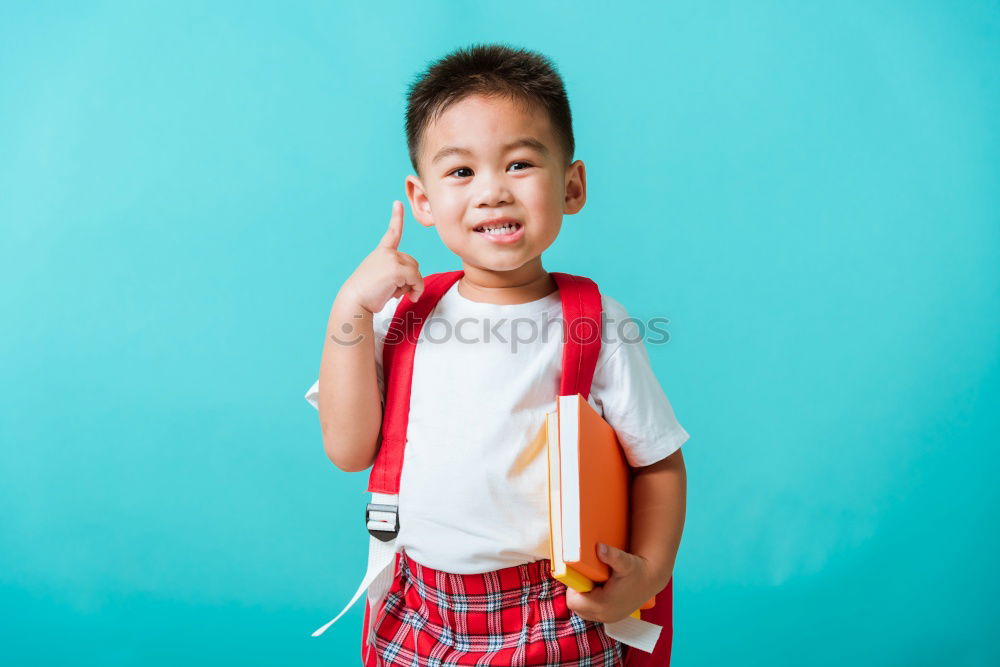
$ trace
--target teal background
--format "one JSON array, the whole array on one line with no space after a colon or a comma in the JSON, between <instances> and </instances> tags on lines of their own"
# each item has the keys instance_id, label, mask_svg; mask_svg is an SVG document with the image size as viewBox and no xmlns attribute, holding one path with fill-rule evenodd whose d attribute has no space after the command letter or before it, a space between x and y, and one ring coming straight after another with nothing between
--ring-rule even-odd
<instances>
[{"instance_id":1,"label":"teal background","mask_svg":"<svg viewBox=\"0 0 1000 667\"><path fill-rule=\"evenodd\" d=\"M174 3L3 3L0 7L0 361L0 655L10 665L357 665L363 607L358 604L320 639L309 634L343 607L362 575L368 539L361 520L368 474L341 473L324 456L316 413L302 397L317 375L327 316L337 288L380 238L409 169L402 126L405 85L432 59L475 41L500 41L539 50L556 60L571 95L578 151L588 168L589 200L545 257L546 269L587 274L638 317L669 317L671 341L647 349L690 440L684 448L689 474L689 514L676 572L674 665L1000 665L997 619L1000 264L1000 8L998 2L770 2L600 3ZM426 273L460 268L433 231L415 224L408 208L402 245Z\"/></svg>"}]
</instances>

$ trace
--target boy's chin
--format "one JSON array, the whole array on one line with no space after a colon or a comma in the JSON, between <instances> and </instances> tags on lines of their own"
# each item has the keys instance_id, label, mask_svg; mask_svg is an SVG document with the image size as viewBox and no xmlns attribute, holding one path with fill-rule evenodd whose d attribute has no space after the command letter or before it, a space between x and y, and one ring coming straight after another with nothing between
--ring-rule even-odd
<instances>
[{"instance_id":1,"label":"boy's chin","mask_svg":"<svg viewBox=\"0 0 1000 667\"><path fill-rule=\"evenodd\" d=\"M538 259L537 257L528 257L520 256L507 258L493 257L489 258L458 255L462 260L464 266L469 267L473 267L480 270L498 273L514 272L522 268Z\"/></svg>"}]
</instances>

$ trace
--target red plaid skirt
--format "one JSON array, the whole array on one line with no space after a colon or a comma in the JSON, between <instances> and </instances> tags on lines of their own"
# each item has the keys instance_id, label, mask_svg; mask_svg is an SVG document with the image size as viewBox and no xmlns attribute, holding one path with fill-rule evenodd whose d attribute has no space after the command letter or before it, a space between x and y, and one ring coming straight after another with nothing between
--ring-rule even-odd
<instances>
[{"instance_id":1,"label":"red plaid skirt","mask_svg":"<svg viewBox=\"0 0 1000 667\"><path fill-rule=\"evenodd\" d=\"M365 667L424 667L454 665L601 667L622 667L625 646L605 633L602 623L585 620L567 608L565 585L551 577L549 558L483 573L466 575L443 572L416 563L402 550L396 554L394 579L381 608L374 618L375 647L368 646L362 636L362 651Z\"/></svg>"}]
</instances>

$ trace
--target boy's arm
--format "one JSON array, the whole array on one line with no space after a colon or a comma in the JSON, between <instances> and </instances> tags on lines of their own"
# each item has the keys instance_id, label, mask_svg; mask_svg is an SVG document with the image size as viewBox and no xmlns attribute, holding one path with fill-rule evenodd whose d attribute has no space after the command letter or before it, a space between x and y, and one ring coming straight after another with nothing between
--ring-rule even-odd
<instances>
[{"instance_id":1,"label":"boy's arm","mask_svg":"<svg viewBox=\"0 0 1000 667\"><path fill-rule=\"evenodd\" d=\"M630 552L647 560L656 588L650 593L650 597L664 588L671 578L684 524L686 508L686 471L680 448L671 455L653 464L635 469L631 493L632 511Z\"/></svg>"},{"instance_id":2,"label":"boy's arm","mask_svg":"<svg viewBox=\"0 0 1000 667\"><path fill-rule=\"evenodd\" d=\"M373 314L344 295L342 290L335 300L330 313L319 376L318 407L325 451L329 459L340 469L349 472L365 470L373 464L381 439L382 406L376 375L373 323Z\"/></svg>"},{"instance_id":3,"label":"boy's arm","mask_svg":"<svg viewBox=\"0 0 1000 667\"><path fill-rule=\"evenodd\" d=\"M677 450L666 458L653 464L635 469L632 484L631 499L633 503L630 546L627 552L613 547L605 554L599 551L598 556L614 570L608 581L586 593L580 593L570 588L566 590L567 606L586 620L601 622L616 622L623 619L665 588L671 579L684 523L686 486L686 474L681 453Z\"/></svg>"},{"instance_id":4,"label":"boy's arm","mask_svg":"<svg viewBox=\"0 0 1000 667\"><path fill-rule=\"evenodd\" d=\"M413 257L398 251L403 225L403 204L396 199L388 228L374 250L365 258L340 289L331 310L320 368L318 404L324 447L328 457L339 468L349 473L364 470L372 465L381 442L382 400L377 378L373 314L382 310L390 299L407 294L412 301L418 299L425 286L417 262Z\"/></svg>"},{"instance_id":5,"label":"boy's arm","mask_svg":"<svg viewBox=\"0 0 1000 667\"><path fill-rule=\"evenodd\" d=\"M684 526L686 506L686 471L680 447L689 437L677 420L670 403L652 370L644 344L639 339L638 344L623 341L595 372L591 392L599 397L604 409L604 418L615 428L631 466L629 542L625 550L607 544L599 546L597 556L613 570L608 580L585 594L570 589L566 591L567 606L584 619L608 623L623 620L664 589L671 580ZM603 296L607 312L618 321L629 321L628 314L620 304L612 298ZM667 446L674 448L670 455L656 460L655 454ZM635 466L631 461L655 460L651 465Z\"/></svg>"}]
</instances>

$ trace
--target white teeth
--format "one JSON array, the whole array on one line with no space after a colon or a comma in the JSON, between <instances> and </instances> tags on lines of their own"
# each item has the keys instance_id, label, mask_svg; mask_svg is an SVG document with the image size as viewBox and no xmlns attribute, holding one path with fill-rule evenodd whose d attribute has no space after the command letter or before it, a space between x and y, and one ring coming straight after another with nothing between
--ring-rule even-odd
<instances>
[{"instance_id":1,"label":"white teeth","mask_svg":"<svg viewBox=\"0 0 1000 667\"><path fill-rule=\"evenodd\" d=\"M512 224L506 224L499 227L484 228L482 231L489 234L507 234L512 232L516 229L516 225Z\"/></svg>"}]
</instances>

